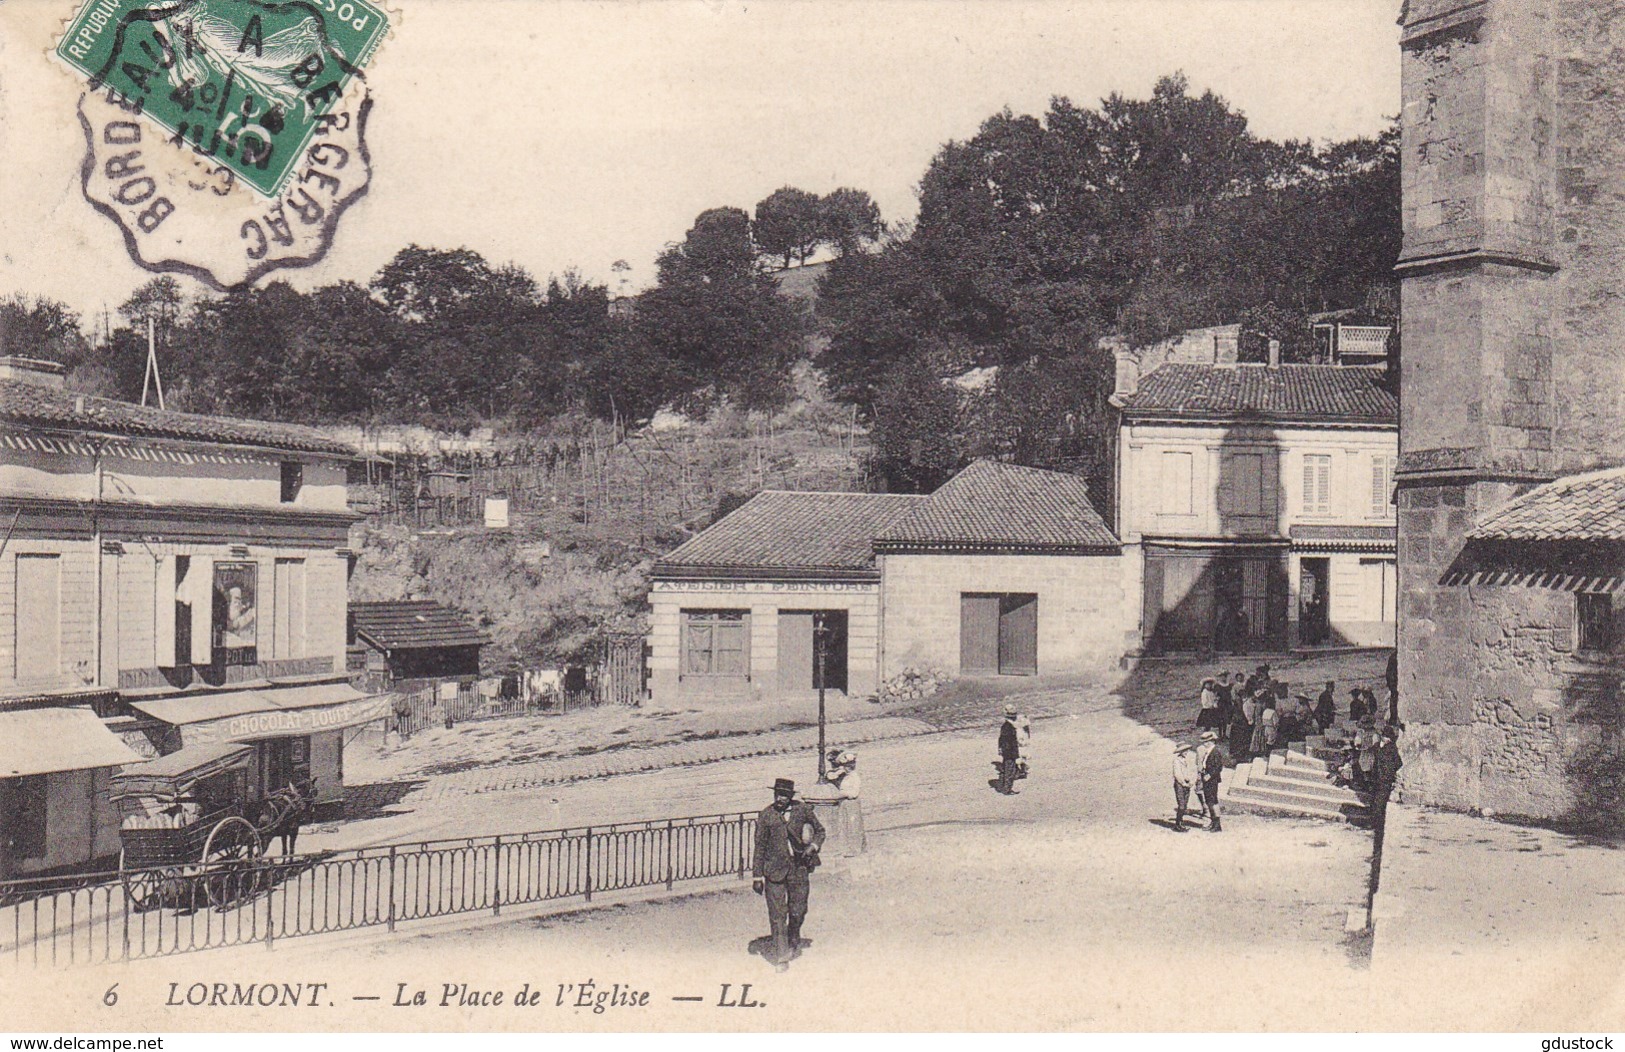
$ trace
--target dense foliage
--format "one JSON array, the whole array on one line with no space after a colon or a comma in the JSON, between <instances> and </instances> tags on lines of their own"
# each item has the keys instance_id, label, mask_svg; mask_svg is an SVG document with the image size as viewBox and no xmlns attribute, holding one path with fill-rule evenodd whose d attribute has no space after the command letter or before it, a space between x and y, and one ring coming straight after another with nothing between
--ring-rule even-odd
<instances>
[{"instance_id":1,"label":"dense foliage","mask_svg":"<svg viewBox=\"0 0 1625 1052\"><path fill-rule=\"evenodd\" d=\"M0 302L6 351L63 359L80 387L135 400L141 395L150 317L174 407L311 422L414 422L461 428L500 419L524 428L569 411L636 424L668 405L702 416L721 405L773 411L793 400L792 368L811 355L833 399L852 406L875 431L878 474L895 488L927 488L972 456L992 455L1086 474L1106 492L1111 360L1098 344L1108 334L1135 346L1199 325L1241 322L1243 355L1260 358L1274 339L1288 361L1315 354L1306 318L1313 312L1383 302L1399 243L1397 135L1318 146L1255 137L1244 116L1211 92L1196 95L1175 75L1140 100L1115 94L1088 108L1057 97L1042 116L996 113L969 141L945 143L921 178L919 215L912 227L887 229L868 193L845 187L822 196L783 186L753 208L710 208L658 256L658 282L638 296L613 301L607 288L570 273L541 285L518 266L493 264L467 248L405 247L364 285L344 281L303 293L280 281L219 296L187 296L177 280L162 276L141 287L92 335L60 304L14 297ZM777 292L776 272L819 256L828 260L811 315Z\"/></svg>"},{"instance_id":2,"label":"dense foliage","mask_svg":"<svg viewBox=\"0 0 1625 1052\"><path fill-rule=\"evenodd\" d=\"M1161 79L1148 100L1113 95L1090 109L1057 97L1043 117L999 113L970 140L945 144L921 180L919 218L909 235L892 237L874 254L846 254L833 261L821 287L820 310L830 339L817 360L834 395L857 405L874 423L879 470L895 486L920 489L971 456L990 454L1086 474L1097 493L1109 493L1111 357L1097 346L1106 335L1140 346L1196 326L1241 322L1248 354L1278 339L1288 362L1313 355L1308 314L1364 304L1389 285L1400 238L1397 133L1325 146L1254 137L1244 117L1211 92L1193 96L1182 76ZM943 385L974 370L996 372L996 381ZM956 412L947 412L944 392L958 389Z\"/></svg>"}]
</instances>

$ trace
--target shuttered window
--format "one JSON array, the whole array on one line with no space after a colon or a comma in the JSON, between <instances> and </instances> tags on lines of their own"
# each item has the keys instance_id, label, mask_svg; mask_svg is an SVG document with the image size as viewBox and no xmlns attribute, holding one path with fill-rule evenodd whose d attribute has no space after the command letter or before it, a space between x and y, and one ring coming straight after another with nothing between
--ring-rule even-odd
<instances>
[{"instance_id":1,"label":"shuttered window","mask_svg":"<svg viewBox=\"0 0 1625 1052\"><path fill-rule=\"evenodd\" d=\"M61 645L61 559L55 554L19 554L16 558L16 589L14 599L15 651L15 677L18 681L39 683L53 680L61 675L60 653Z\"/></svg>"},{"instance_id":2,"label":"shuttered window","mask_svg":"<svg viewBox=\"0 0 1625 1052\"><path fill-rule=\"evenodd\" d=\"M748 642L749 622L748 610L684 610L683 615L683 676L724 678L744 680L749 672Z\"/></svg>"},{"instance_id":3,"label":"shuttered window","mask_svg":"<svg viewBox=\"0 0 1625 1052\"><path fill-rule=\"evenodd\" d=\"M1377 454L1372 459L1372 481L1370 513L1372 517L1387 517L1392 514L1393 500L1394 473L1396 468L1397 457L1390 454Z\"/></svg>"},{"instance_id":4,"label":"shuttered window","mask_svg":"<svg viewBox=\"0 0 1625 1052\"><path fill-rule=\"evenodd\" d=\"M298 658L306 656L306 564L304 559L277 559L274 568L274 618L273 653L276 658Z\"/></svg>"},{"instance_id":5,"label":"shuttered window","mask_svg":"<svg viewBox=\"0 0 1625 1052\"><path fill-rule=\"evenodd\" d=\"M1305 455L1304 461L1302 512L1307 515L1330 515L1330 495L1331 457L1327 455Z\"/></svg>"},{"instance_id":6,"label":"shuttered window","mask_svg":"<svg viewBox=\"0 0 1625 1052\"><path fill-rule=\"evenodd\" d=\"M1189 452L1163 451L1160 457L1160 469L1162 497L1160 509L1163 514L1187 515L1192 513L1193 475L1193 454Z\"/></svg>"},{"instance_id":7,"label":"shuttered window","mask_svg":"<svg viewBox=\"0 0 1625 1052\"><path fill-rule=\"evenodd\" d=\"M1615 632L1611 594L1580 593L1575 596L1576 610L1577 648L1581 650L1607 652L1614 648Z\"/></svg>"},{"instance_id":8,"label":"shuttered window","mask_svg":"<svg viewBox=\"0 0 1625 1052\"><path fill-rule=\"evenodd\" d=\"M1256 453L1234 453L1226 452L1221 455L1219 499L1221 513L1240 516L1259 516L1267 514L1264 455Z\"/></svg>"}]
</instances>

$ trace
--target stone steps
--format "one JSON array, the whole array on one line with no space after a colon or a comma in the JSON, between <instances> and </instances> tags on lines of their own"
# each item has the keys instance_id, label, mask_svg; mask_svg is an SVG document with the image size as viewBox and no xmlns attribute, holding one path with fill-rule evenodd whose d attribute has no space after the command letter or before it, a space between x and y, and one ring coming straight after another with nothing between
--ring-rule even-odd
<instances>
[{"instance_id":1,"label":"stone steps","mask_svg":"<svg viewBox=\"0 0 1625 1052\"><path fill-rule=\"evenodd\" d=\"M1331 769L1327 761L1315 754L1322 752L1336 753L1311 739L1308 743L1295 742L1275 751L1268 757L1257 758L1228 772L1220 792L1221 804L1259 813L1282 813L1339 820L1359 819L1368 816L1367 795L1337 785L1327 777Z\"/></svg>"}]
</instances>

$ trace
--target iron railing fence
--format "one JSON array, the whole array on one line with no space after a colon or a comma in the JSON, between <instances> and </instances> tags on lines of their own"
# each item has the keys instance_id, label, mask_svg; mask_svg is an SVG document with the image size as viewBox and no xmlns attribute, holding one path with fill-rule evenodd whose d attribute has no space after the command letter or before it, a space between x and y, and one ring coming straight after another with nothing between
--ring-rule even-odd
<instances>
[{"instance_id":1,"label":"iron railing fence","mask_svg":"<svg viewBox=\"0 0 1625 1052\"><path fill-rule=\"evenodd\" d=\"M382 925L393 931L399 923L577 897L590 902L594 894L747 874L751 865L756 813L736 813L396 845L284 858L0 882L0 962L51 967L130 961L214 948Z\"/></svg>"}]
</instances>

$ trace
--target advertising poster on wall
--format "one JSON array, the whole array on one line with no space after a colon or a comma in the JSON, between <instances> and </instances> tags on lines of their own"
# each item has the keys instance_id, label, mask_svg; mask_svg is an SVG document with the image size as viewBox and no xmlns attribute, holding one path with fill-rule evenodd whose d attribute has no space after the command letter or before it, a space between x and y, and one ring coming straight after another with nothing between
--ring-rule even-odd
<instances>
[{"instance_id":1,"label":"advertising poster on wall","mask_svg":"<svg viewBox=\"0 0 1625 1052\"><path fill-rule=\"evenodd\" d=\"M213 584L213 647L217 654L223 654L229 662L236 658L250 663L255 659L246 653L255 651L257 640L257 564L250 562L216 563Z\"/></svg>"}]
</instances>

